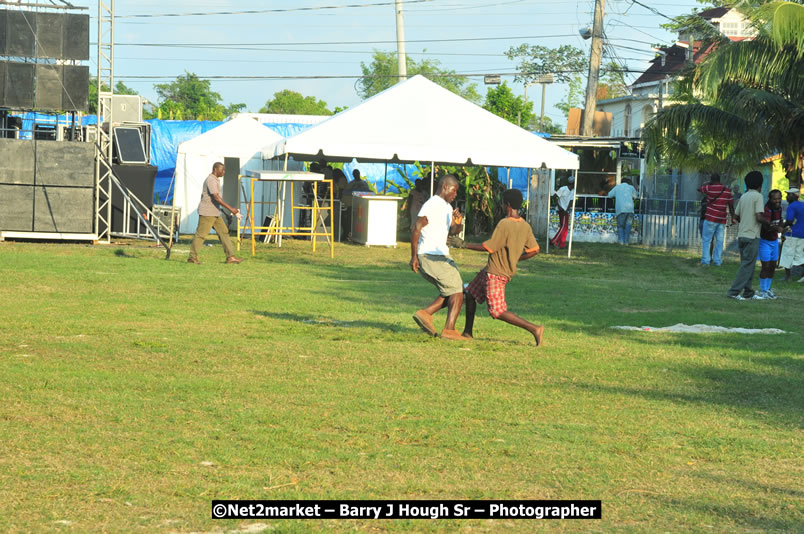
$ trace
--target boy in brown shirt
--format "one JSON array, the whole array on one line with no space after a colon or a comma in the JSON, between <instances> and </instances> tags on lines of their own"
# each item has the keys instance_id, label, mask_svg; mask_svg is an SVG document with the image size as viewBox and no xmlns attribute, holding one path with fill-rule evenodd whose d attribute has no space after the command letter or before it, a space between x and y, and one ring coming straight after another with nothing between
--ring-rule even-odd
<instances>
[{"instance_id":1,"label":"boy in brown shirt","mask_svg":"<svg viewBox=\"0 0 804 534\"><path fill-rule=\"evenodd\" d=\"M489 253L488 264L468 285L465 290L466 321L463 336L467 338L473 338L473 326L477 303L487 301L489 313L492 317L527 330L533 335L537 345L541 344L544 327L528 322L507 309L505 298L505 285L515 274L518 261L531 258L540 252L540 248L533 234L530 226L519 214L523 199L520 191L513 189L504 191L503 198L507 217L498 223L490 239L481 244L467 243L465 248Z\"/></svg>"}]
</instances>

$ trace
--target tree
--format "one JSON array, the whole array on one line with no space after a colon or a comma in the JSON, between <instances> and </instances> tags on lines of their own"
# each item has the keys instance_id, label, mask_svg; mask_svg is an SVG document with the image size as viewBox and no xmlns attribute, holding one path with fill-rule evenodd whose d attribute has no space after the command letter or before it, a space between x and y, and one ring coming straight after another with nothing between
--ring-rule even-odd
<instances>
[{"instance_id":1,"label":"tree","mask_svg":"<svg viewBox=\"0 0 804 534\"><path fill-rule=\"evenodd\" d=\"M564 130L562 127L554 123L550 117L545 115L543 125L540 129L540 115L533 114L527 128L532 131L538 131L549 134L563 134Z\"/></svg>"},{"instance_id":2,"label":"tree","mask_svg":"<svg viewBox=\"0 0 804 534\"><path fill-rule=\"evenodd\" d=\"M696 68L691 82L697 97L688 103L667 107L655 116L644 129L649 157L655 162L666 160L676 165L737 173L751 167L767 155L781 152L785 169L791 185L800 183L804 159L804 66L804 5L792 2L770 1L758 6L741 2L737 8L752 21L758 33L753 40L733 41L719 40L717 48Z\"/></svg>"},{"instance_id":3,"label":"tree","mask_svg":"<svg viewBox=\"0 0 804 534\"><path fill-rule=\"evenodd\" d=\"M89 93L88 97L89 101L89 113L96 114L97 110L98 90L97 78L91 77L89 80ZM126 86L123 82L119 81L115 84L114 94L133 95L139 94L133 89ZM103 91L109 91L109 87L103 84Z\"/></svg>"},{"instance_id":4,"label":"tree","mask_svg":"<svg viewBox=\"0 0 804 534\"><path fill-rule=\"evenodd\" d=\"M268 100L263 108L260 109L260 113L294 114L299 115L332 115L332 111L326 108L327 103L312 96L304 97L301 93L286 89L279 92L275 93L273 99Z\"/></svg>"},{"instance_id":5,"label":"tree","mask_svg":"<svg viewBox=\"0 0 804 534\"><path fill-rule=\"evenodd\" d=\"M579 108L583 103L583 97L584 93L582 85L582 77L578 74L576 74L569 79L566 101L555 104L555 107L563 112L567 119L569 116L569 110L572 108Z\"/></svg>"},{"instance_id":6,"label":"tree","mask_svg":"<svg viewBox=\"0 0 804 534\"><path fill-rule=\"evenodd\" d=\"M625 79L625 74L622 68L612 60L604 67L599 86L605 89L605 95L603 99L608 99L617 98L628 94L627 85Z\"/></svg>"},{"instance_id":7,"label":"tree","mask_svg":"<svg viewBox=\"0 0 804 534\"><path fill-rule=\"evenodd\" d=\"M556 83L569 83L577 76L588 68L588 60L584 51L571 45L563 45L557 48L551 48L538 45L523 44L517 47L511 47L505 54L508 59L514 61L519 60L518 68L519 74L515 76L515 81L524 83L533 82L541 75L553 74Z\"/></svg>"},{"instance_id":8,"label":"tree","mask_svg":"<svg viewBox=\"0 0 804 534\"><path fill-rule=\"evenodd\" d=\"M186 72L173 82L166 84L158 84L154 86L160 100L158 111L161 118L167 117L177 119L222 120L233 110L239 111L245 108L245 104L231 104L225 107L221 102L221 95L211 90L211 82L207 80L202 80L195 74Z\"/></svg>"},{"instance_id":9,"label":"tree","mask_svg":"<svg viewBox=\"0 0 804 534\"><path fill-rule=\"evenodd\" d=\"M386 52L375 50L370 64L360 63L363 76L357 83L357 92L361 98L366 99L396 84L398 80L398 61L396 52ZM424 59L418 62L406 55L407 73L409 77L420 74L434 82L472 102L479 103L481 98L474 84L470 83L468 79L450 70L441 68L439 61Z\"/></svg>"},{"instance_id":10,"label":"tree","mask_svg":"<svg viewBox=\"0 0 804 534\"><path fill-rule=\"evenodd\" d=\"M514 96L511 88L506 85L508 84L504 82L495 88L488 89L483 108L501 117L514 124L528 125L530 121L532 113L532 102L525 102L522 96Z\"/></svg>"}]
</instances>

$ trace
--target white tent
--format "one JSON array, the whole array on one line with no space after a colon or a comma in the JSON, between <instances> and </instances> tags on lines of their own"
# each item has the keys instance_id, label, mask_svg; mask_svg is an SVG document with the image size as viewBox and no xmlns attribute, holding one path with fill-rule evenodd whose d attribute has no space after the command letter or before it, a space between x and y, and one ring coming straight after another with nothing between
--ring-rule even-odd
<instances>
[{"instance_id":1,"label":"white tent","mask_svg":"<svg viewBox=\"0 0 804 534\"><path fill-rule=\"evenodd\" d=\"M198 222L198 206L204 181L211 172L213 164L218 161L223 162L225 157L240 159L240 174L247 170L263 170L263 164L261 148L282 139L280 135L251 118L244 117L234 119L179 145L175 173L174 206L181 208L180 233L194 233Z\"/></svg>"},{"instance_id":2,"label":"white tent","mask_svg":"<svg viewBox=\"0 0 804 534\"><path fill-rule=\"evenodd\" d=\"M450 164L539 168L543 164L550 169L578 169L579 163L576 155L493 114L421 76L417 75L382 92L362 103L294 136L264 145L263 156L267 159L287 154L298 160L315 160L322 158L332 161L356 158L362 161L399 162L432 162Z\"/></svg>"}]
</instances>

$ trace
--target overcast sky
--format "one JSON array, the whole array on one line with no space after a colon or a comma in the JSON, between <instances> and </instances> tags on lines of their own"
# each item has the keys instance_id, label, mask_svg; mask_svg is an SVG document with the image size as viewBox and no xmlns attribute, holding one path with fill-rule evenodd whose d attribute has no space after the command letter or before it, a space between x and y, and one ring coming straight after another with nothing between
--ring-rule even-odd
<instances>
[{"instance_id":1,"label":"overcast sky","mask_svg":"<svg viewBox=\"0 0 804 534\"><path fill-rule=\"evenodd\" d=\"M115 0L115 77L156 103L154 84L168 82L187 71L203 76L270 76L282 78L269 80L213 79L211 87L222 95L225 104L243 102L254 112L277 92L287 88L325 101L330 109L339 106L355 106L361 102L354 88L361 61L369 63L373 50L393 51L397 48L394 0ZM417 60L427 58L441 61L441 66L463 74L502 74L516 94L523 94L523 86L504 74L516 72L516 64L503 55L508 48L524 43L555 47L568 43L588 51L590 41L581 40L577 30L592 23L593 0L409 0L403 5L407 53ZM651 43L670 43L676 37L658 27L670 18L702 6L694 0L670 1L642 1L662 15L627 0L606 1L605 29L619 62L631 69L644 70L653 56ZM552 106L566 95L566 86L548 86L546 115L563 124L563 114ZM97 27L97 2L81 0L72 3L90 7L93 44ZM538 114L539 90L532 86L527 94ZM486 95L482 76L473 78L481 95ZM96 73L95 47L91 45L90 71ZM333 79L302 79L311 76L347 76ZM161 79L139 79L135 76L161 76ZM236 13L255 9L262 13ZM211 15L194 15L190 13L216 13ZM201 47L201 43L221 48Z\"/></svg>"}]
</instances>

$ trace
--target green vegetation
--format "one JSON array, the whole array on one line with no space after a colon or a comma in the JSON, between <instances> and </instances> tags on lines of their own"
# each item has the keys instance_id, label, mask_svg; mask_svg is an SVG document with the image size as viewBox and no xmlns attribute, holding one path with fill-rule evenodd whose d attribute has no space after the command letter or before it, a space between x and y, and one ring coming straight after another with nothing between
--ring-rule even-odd
<instances>
[{"instance_id":1,"label":"green vegetation","mask_svg":"<svg viewBox=\"0 0 804 534\"><path fill-rule=\"evenodd\" d=\"M791 187L800 183L804 164L804 104L804 6L799 2L739 2L733 7L751 21L758 35L751 40L731 41L715 31L699 17L694 15L679 22L680 30L704 34L716 47L689 75L683 104L665 107L647 125L644 131L650 157L655 162L662 160L681 166L736 174L752 168L765 157L781 153L783 165Z\"/></svg>"},{"instance_id":2,"label":"green vegetation","mask_svg":"<svg viewBox=\"0 0 804 534\"><path fill-rule=\"evenodd\" d=\"M294 114L305 115L332 115L334 112L327 108L327 103L312 96L305 97L300 93L291 90L285 89L274 94L273 98L268 100L264 106L260 109L260 113ZM335 112L339 111L337 108Z\"/></svg>"},{"instance_id":3,"label":"green vegetation","mask_svg":"<svg viewBox=\"0 0 804 534\"><path fill-rule=\"evenodd\" d=\"M444 69L438 60L424 59L417 61L408 55L406 59L406 70L408 78L419 74L425 76L432 81L474 103L480 103L482 99L477 90L476 85L467 78L458 74L454 70ZM361 69L363 77L358 80L356 84L357 93L361 98L366 99L398 83L398 61L396 52L386 52L375 50L370 65L361 61Z\"/></svg>"},{"instance_id":4,"label":"green vegetation","mask_svg":"<svg viewBox=\"0 0 804 534\"><path fill-rule=\"evenodd\" d=\"M563 255L541 255L524 263L508 289L508 304L518 315L547 325L544 347L535 348L527 333L479 314L475 342L448 342L426 337L410 319L413 312L433 298L433 288L408 269L409 250L337 245L335 258L303 241L286 240L282 249L264 245L241 265L224 265L220 244L201 249L202 266L186 264L188 242L176 246L169 262L159 249L142 242L94 246L1 242L0 411L0 532L145 532L234 531L261 522L274 531L454 531L795 532L803 529L804 356L801 349L804 284L774 284L780 300L737 302L723 297L738 265L733 257L721 268L698 269L694 253L576 244L571 262ZM603 499L603 520L590 522L480 521L211 521L211 499L377 499ZM619 331L611 325L662 326L684 322L737 327L778 327L792 333L782 335L678 334ZM467 282L483 264L486 255L458 249L453 252Z\"/></svg>"}]
</instances>

